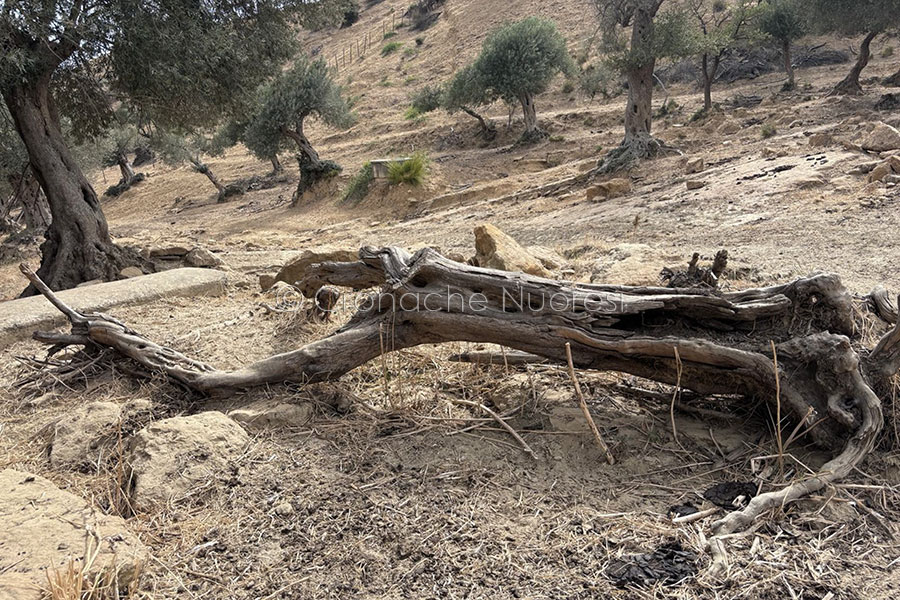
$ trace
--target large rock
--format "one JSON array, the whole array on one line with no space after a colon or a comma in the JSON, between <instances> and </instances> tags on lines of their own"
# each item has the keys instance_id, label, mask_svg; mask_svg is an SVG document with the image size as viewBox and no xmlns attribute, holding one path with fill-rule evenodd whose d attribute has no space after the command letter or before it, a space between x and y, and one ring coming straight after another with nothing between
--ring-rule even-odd
<instances>
[{"instance_id":1,"label":"large rock","mask_svg":"<svg viewBox=\"0 0 900 600\"><path fill-rule=\"evenodd\" d=\"M490 224L482 224L474 228L476 253L475 260L479 266L508 271L517 271L548 278L549 273L540 262L513 239L498 228Z\"/></svg>"},{"instance_id":2,"label":"large rock","mask_svg":"<svg viewBox=\"0 0 900 600\"><path fill-rule=\"evenodd\" d=\"M327 262L354 262L358 260L358 251L328 246L324 246L305 250L297 257L286 263L276 275L276 281L283 281L292 284L302 280L309 266L316 263Z\"/></svg>"},{"instance_id":3,"label":"large rock","mask_svg":"<svg viewBox=\"0 0 900 600\"><path fill-rule=\"evenodd\" d=\"M686 160L685 165L685 174L692 174L699 173L705 170L705 162L703 157L696 157L691 159Z\"/></svg>"},{"instance_id":4,"label":"large rock","mask_svg":"<svg viewBox=\"0 0 900 600\"><path fill-rule=\"evenodd\" d=\"M559 269L566 265L566 259L554 250L543 246L529 246L525 249L540 262L546 269L551 270Z\"/></svg>"},{"instance_id":5,"label":"large rock","mask_svg":"<svg viewBox=\"0 0 900 600\"><path fill-rule=\"evenodd\" d=\"M249 439L242 427L221 412L211 411L190 416L169 418L154 423L137 432L130 442L128 456L134 486L132 504L137 510L146 510L214 489L216 480L228 479L233 462L243 451Z\"/></svg>"},{"instance_id":6,"label":"large rock","mask_svg":"<svg viewBox=\"0 0 900 600\"><path fill-rule=\"evenodd\" d=\"M261 400L231 411L227 415L235 421L249 427L268 428L293 428L305 426L313 414L313 408L310 403L294 404L269 400Z\"/></svg>"},{"instance_id":7,"label":"large rock","mask_svg":"<svg viewBox=\"0 0 900 600\"><path fill-rule=\"evenodd\" d=\"M218 266L222 264L222 260L216 256L206 248L196 247L185 255L184 260L186 264L193 267L208 268Z\"/></svg>"},{"instance_id":8,"label":"large rock","mask_svg":"<svg viewBox=\"0 0 900 600\"><path fill-rule=\"evenodd\" d=\"M21 471L7 469L0 472L0 589L0 600L38 600L45 597L40 589L47 587L48 576L67 567L74 560L76 569L83 569L86 547L98 552L88 571L88 578L92 580L102 573L106 575L115 574L122 591L134 581L148 555L146 548L127 528L123 518L106 515L90 507L82 498L60 489L47 479Z\"/></svg>"},{"instance_id":9,"label":"large rock","mask_svg":"<svg viewBox=\"0 0 900 600\"><path fill-rule=\"evenodd\" d=\"M222 295L225 291L226 275L222 271L194 268L180 268L142 276L57 292L57 296L64 302L79 312L103 312L117 306L146 303L162 298L179 297L190 297L202 301L197 297ZM24 298L0 302L0 348L18 338L29 337L36 329L44 329L67 322L65 316L41 296Z\"/></svg>"},{"instance_id":10,"label":"large rock","mask_svg":"<svg viewBox=\"0 0 900 600\"><path fill-rule=\"evenodd\" d=\"M893 127L880 121L871 132L865 136L860 145L865 150L875 152L882 152L900 149L900 131Z\"/></svg>"},{"instance_id":11,"label":"large rock","mask_svg":"<svg viewBox=\"0 0 900 600\"><path fill-rule=\"evenodd\" d=\"M107 402L93 402L64 415L55 427L50 454L50 463L56 469L65 469L88 470L102 460L110 447L122 415L121 407L117 403Z\"/></svg>"},{"instance_id":12,"label":"large rock","mask_svg":"<svg viewBox=\"0 0 900 600\"><path fill-rule=\"evenodd\" d=\"M589 188L586 193L586 199L589 201L600 201L624 196L632 192L632 188L630 179L622 178L616 178L603 182Z\"/></svg>"}]
</instances>

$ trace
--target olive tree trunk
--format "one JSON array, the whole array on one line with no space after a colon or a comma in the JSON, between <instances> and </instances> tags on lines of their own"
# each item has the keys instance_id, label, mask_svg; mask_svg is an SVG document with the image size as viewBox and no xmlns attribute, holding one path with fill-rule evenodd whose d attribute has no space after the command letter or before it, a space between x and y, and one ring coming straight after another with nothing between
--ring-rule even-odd
<instances>
[{"instance_id":1,"label":"olive tree trunk","mask_svg":"<svg viewBox=\"0 0 900 600\"><path fill-rule=\"evenodd\" d=\"M480 133L483 139L487 141L491 141L496 137L497 131L496 126L491 120L487 119L472 109L467 107L461 107L461 110L465 113L478 121L480 125Z\"/></svg>"},{"instance_id":2,"label":"olive tree trunk","mask_svg":"<svg viewBox=\"0 0 900 600\"><path fill-rule=\"evenodd\" d=\"M870 44L880 32L869 32L864 38L861 43L857 60L846 77L833 88L830 95L860 95L863 91L859 80L862 72L867 65L870 59Z\"/></svg>"},{"instance_id":3,"label":"olive tree trunk","mask_svg":"<svg viewBox=\"0 0 900 600\"><path fill-rule=\"evenodd\" d=\"M894 87L900 87L900 68L895 73L887 77L882 81L883 85Z\"/></svg>"},{"instance_id":4,"label":"olive tree trunk","mask_svg":"<svg viewBox=\"0 0 900 600\"><path fill-rule=\"evenodd\" d=\"M209 181L213 184L217 191L220 198L225 194L226 187L221 183L208 166L197 158L190 159L191 164L195 171L206 176Z\"/></svg>"},{"instance_id":5,"label":"olive tree trunk","mask_svg":"<svg viewBox=\"0 0 900 600\"><path fill-rule=\"evenodd\" d=\"M704 110L709 112L712 108L711 89L716 77L720 64L721 56L718 54L711 57L707 54L702 55L702 71L704 90Z\"/></svg>"},{"instance_id":6,"label":"olive tree trunk","mask_svg":"<svg viewBox=\"0 0 900 600\"><path fill-rule=\"evenodd\" d=\"M52 289L65 289L93 279L114 280L123 267L137 262L137 258L113 244L97 195L74 159L62 134L58 115L53 104L49 88L50 73L41 78L4 89L3 98L12 116L16 128L27 150L32 170L46 196L53 217L42 247L42 261L37 275ZM22 295L34 295L37 289L30 285Z\"/></svg>"},{"instance_id":7,"label":"olive tree trunk","mask_svg":"<svg viewBox=\"0 0 900 600\"><path fill-rule=\"evenodd\" d=\"M282 132L284 136L290 139L296 144L298 152L297 156L300 173L300 180L293 196L292 205L296 206L305 192L313 187L321 181L327 179L340 171L340 166L332 161L322 160L304 133L302 122L294 129L286 129Z\"/></svg>"},{"instance_id":8,"label":"olive tree trunk","mask_svg":"<svg viewBox=\"0 0 900 600\"><path fill-rule=\"evenodd\" d=\"M794 89L795 85L795 71L793 67L792 56L792 46L790 40L785 40L782 42L783 58L784 66L788 79L785 85L785 89L790 90Z\"/></svg>"},{"instance_id":9,"label":"olive tree trunk","mask_svg":"<svg viewBox=\"0 0 900 600\"><path fill-rule=\"evenodd\" d=\"M522 137L522 141L535 141L542 138L546 135L539 127L535 103L534 95L530 93L522 93L519 98L522 108L525 128Z\"/></svg>"}]
</instances>

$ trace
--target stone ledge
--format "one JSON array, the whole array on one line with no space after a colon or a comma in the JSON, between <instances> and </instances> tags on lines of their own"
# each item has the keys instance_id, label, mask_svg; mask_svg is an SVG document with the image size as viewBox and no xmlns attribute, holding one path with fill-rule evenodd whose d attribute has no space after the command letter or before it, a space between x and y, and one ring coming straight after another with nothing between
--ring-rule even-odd
<instances>
[{"instance_id":1,"label":"stone ledge","mask_svg":"<svg viewBox=\"0 0 900 600\"><path fill-rule=\"evenodd\" d=\"M198 268L181 268L117 281L109 282L61 291L57 294L61 300L79 312L101 312L117 306L147 303L165 297L206 296L219 296L225 293L226 273L217 270ZM36 296L0 302L0 346L5 346L16 340L30 337L35 330L65 324L66 318L42 296Z\"/></svg>"}]
</instances>

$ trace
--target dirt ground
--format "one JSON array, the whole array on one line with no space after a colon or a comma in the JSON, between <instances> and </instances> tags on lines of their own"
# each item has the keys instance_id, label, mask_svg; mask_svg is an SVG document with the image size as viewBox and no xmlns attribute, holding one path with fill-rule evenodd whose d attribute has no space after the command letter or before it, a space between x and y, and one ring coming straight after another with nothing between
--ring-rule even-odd
<instances>
[{"instance_id":1,"label":"dirt ground","mask_svg":"<svg viewBox=\"0 0 900 600\"><path fill-rule=\"evenodd\" d=\"M236 473L224 475L193 503L129 517L128 524L153 551L139 597L151 599L402 598L711 598L884 599L900 597L900 544L895 519L900 513L900 456L884 452L870 458L851 480L776 513L730 541L732 572L721 582L703 577L710 519L673 525L669 508L686 503L709 508L701 494L715 483L751 481L775 487L822 464L827 457L799 440L791 447L784 481L772 472L772 419L758 406L744 406L739 399L717 399L706 406L732 416L727 419L676 410L677 441L669 419L672 388L617 374L579 373L592 413L618 462L609 466L593 442L564 369L554 366L485 367L449 362L449 355L475 346L452 344L396 352L329 385L274 387L223 400L196 398L165 382L137 380L120 371L37 395L12 387L24 368L14 357L42 355L41 345L25 340L0 351L0 469L10 467L41 474L106 511L118 511L111 473L54 472L46 459L52 424L86 401L148 399L157 418L211 409L226 410L263 397L316 404L316 415L307 428L256 430ZM256 278L304 248L326 244L347 247L388 244L473 254L473 226L492 222L524 244L552 247L568 259L566 279L655 284L660 268L728 248L734 271L726 287L763 286L820 271L839 272L848 288L863 295L879 284L900 292L900 188L868 183L850 170L875 158L851 148L875 121L898 123L898 115L872 109L884 89L874 78L896 71L898 61L879 57L896 39L877 41L860 97L825 97L849 65L800 69L798 91L783 93L780 73L713 88L722 112L692 123L703 97L693 85L669 86L676 110L654 122L657 134L689 157L704 157L707 169L687 176L680 156L644 162L632 171L633 193L600 203L586 201L584 186L542 197L512 195L584 172L620 140L624 99L592 102L562 89L562 80L538 100L538 116L551 137L532 147L514 145L522 125L518 114L508 130L506 107L491 108L500 136L485 145L466 116L432 113L419 123L403 119L410 91L443 80L475 55L486 32L504 20L537 13L557 20L577 53L594 30L587 2L519 2L501 15L491 3L459 0L425 34L397 30L405 49L383 58L376 48L340 71L339 79L357 99L358 124L346 132L309 127L319 153L344 165L344 173L312 199L290 208L296 168L286 162L291 181L220 204L204 176L159 164L141 168L149 179L103 206L116 240L139 246L181 242L204 245L222 258L229 277L228 294L211 300L175 299L115 310L115 315L152 339L226 369L323 337L335 327L265 310ZM341 190L366 159L428 151L432 171L422 188L390 188L380 183L357 205L339 202ZM611 576L618 559L652 551L668 542L696 555L697 575L673 585L618 587ZM332 57L406 6L390 0L371 7L351 29L307 35L304 44ZM208 164L224 181L265 173L268 166L237 147ZM475 400L514 415L509 422L538 454L533 460L496 423L454 401ZM13 263L0 266L0 297L11 298L25 286ZM826 130L838 141L824 148L810 148L808 136ZM117 171L93 174L99 190L117 181ZM733 103L754 95L763 98L756 106L734 108ZM740 123L736 133L717 132L727 119ZM772 124L778 133L763 140L762 124ZM688 179L706 182L698 191L685 188ZM291 505L290 515L274 511L283 501Z\"/></svg>"}]
</instances>

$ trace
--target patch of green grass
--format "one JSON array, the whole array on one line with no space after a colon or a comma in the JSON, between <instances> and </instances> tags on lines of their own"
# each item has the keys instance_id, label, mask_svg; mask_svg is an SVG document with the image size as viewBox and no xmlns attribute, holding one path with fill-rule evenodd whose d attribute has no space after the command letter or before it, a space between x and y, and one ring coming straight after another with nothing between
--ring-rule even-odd
<instances>
[{"instance_id":1,"label":"patch of green grass","mask_svg":"<svg viewBox=\"0 0 900 600\"><path fill-rule=\"evenodd\" d=\"M881 57L884 58L888 58L893 56L894 52L894 47L890 45L884 47L881 53Z\"/></svg>"},{"instance_id":2,"label":"patch of green grass","mask_svg":"<svg viewBox=\"0 0 900 600\"><path fill-rule=\"evenodd\" d=\"M562 88L562 93L566 94L570 94L574 91L575 87L574 83L570 80L567 80L564 84Z\"/></svg>"},{"instance_id":3,"label":"patch of green grass","mask_svg":"<svg viewBox=\"0 0 900 600\"><path fill-rule=\"evenodd\" d=\"M549 138L550 143L551 142L563 142L565 141L565 137L561 135L554 135Z\"/></svg>"},{"instance_id":4,"label":"patch of green grass","mask_svg":"<svg viewBox=\"0 0 900 600\"><path fill-rule=\"evenodd\" d=\"M343 202L351 202L356 203L360 201L367 195L370 185L374 178L373 168L370 162L366 162L357 174L352 177L343 193L341 200Z\"/></svg>"},{"instance_id":5,"label":"patch of green grass","mask_svg":"<svg viewBox=\"0 0 900 600\"><path fill-rule=\"evenodd\" d=\"M383 36L383 40L386 40L396 36L398 34L394 31L388 31L390 32L386 32Z\"/></svg>"},{"instance_id":6,"label":"patch of green grass","mask_svg":"<svg viewBox=\"0 0 900 600\"><path fill-rule=\"evenodd\" d=\"M416 56L418 53L416 49L412 47L408 47L404 49L403 54L405 57L410 58Z\"/></svg>"},{"instance_id":7,"label":"patch of green grass","mask_svg":"<svg viewBox=\"0 0 900 600\"><path fill-rule=\"evenodd\" d=\"M426 116L417 107L411 106L406 109L404 113L404 117L406 120L413 121L417 123L421 123L426 120Z\"/></svg>"},{"instance_id":8,"label":"patch of green grass","mask_svg":"<svg viewBox=\"0 0 900 600\"><path fill-rule=\"evenodd\" d=\"M761 126L760 132L762 139L767 139L772 137L777 134L777 130L774 124L770 123L766 123Z\"/></svg>"},{"instance_id":9,"label":"patch of green grass","mask_svg":"<svg viewBox=\"0 0 900 600\"><path fill-rule=\"evenodd\" d=\"M418 77L414 76L407 76L404 80L404 85L410 85L414 83L418 80Z\"/></svg>"},{"instance_id":10,"label":"patch of green grass","mask_svg":"<svg viewBox=\"0 0 900 600\"><path fill-rule=\"evenodd\" d=\"M389 80L387 76L385 76L379 81L378 85L382 87L391 87L392 85L391 81Z\"/></svg>"},{"instance_id":11,"label":"patch of green grass","mask_svg":"<svg viewBox=\"0 0 900 600\"><path fill-rule=\"evenodd\" d=\"M417 152L408 159L404 161L391 163L388 168L388 180L393 184L407 184L415 186L422 185L426 177L428 169L429 161L426 154L422 152Z\"/></svg>"},{"instance_id":12,"label":"patch of green grass","mask_svg":"<svg viewBox=\"0 0 900 600\"><path fill-rule=\"evenodd\" d=\"M382 48L381 53L383 57L387 56L395 52L401 48L402 44L399 42L394 41L387 44Z\"/></svg>"}]
</instances>

